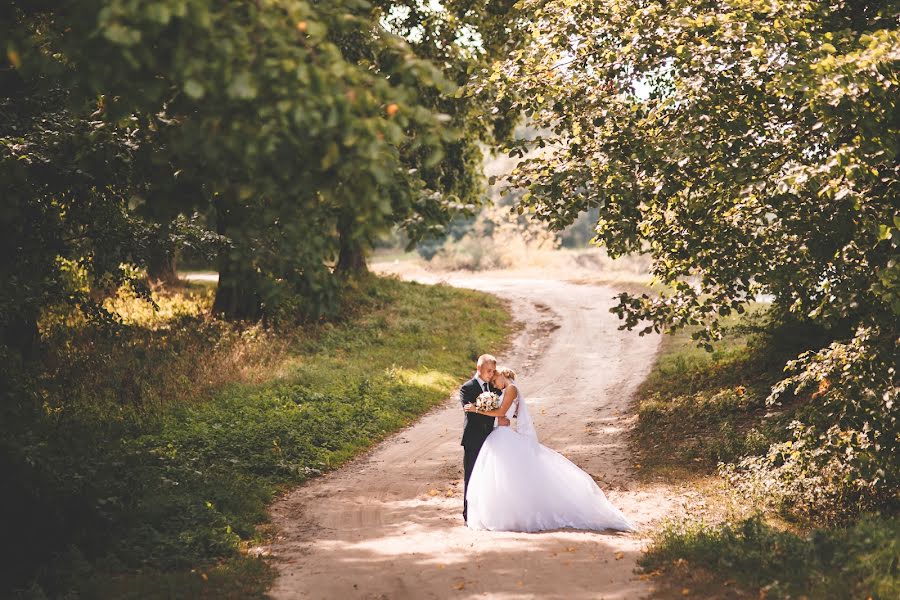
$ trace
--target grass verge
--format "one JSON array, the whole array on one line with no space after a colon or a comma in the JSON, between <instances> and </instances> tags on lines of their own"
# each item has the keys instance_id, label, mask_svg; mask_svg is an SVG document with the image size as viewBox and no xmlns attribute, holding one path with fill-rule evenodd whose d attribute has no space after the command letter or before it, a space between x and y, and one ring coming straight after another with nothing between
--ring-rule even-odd
<instances>
[{"instance_id":1,"label":"grass verge","mask_svg":"<svg viewBox=\"0 0 900 600\"><path fill-rule=\"evenodd\" d=\"M744 331L763 316L765 305L752 305L745 316L733 316L723 322L727 334L712 353L696 346L688 329L664 337L656 365L638 391L638 426L635 432L635 448L645 477L660 476L689 480L715 473L718 462L729 462L745 455L762 451L782 435L787 414L772 411L764 405L770 386L781 377L779 356L754 344L754 337Z\"/></svg>"},{"instance_id":2,"label":"grass verge","mask_svg":"<svg viewBox=\"0 0 900 600\"><path fill-rule=\"evenodd\" d=\"M762 515L710 524L692 520L670 524L663 529L651 550L641 562L646 570L664 572L669 576L661 581L667 591L679 590L682 596L715 598L722 597L845 599L854 598L884 600L900 597L897 560L900 553L900 518L865 517L851 526L843 528L814 528L800 534L783 530L768 523Z\"/></svg>"},{"instance_id":3,"label":"grass verge","mask_svg":"<svg viewBox=\"0 0 900 600\"><path fill-rule=\"evenodd\" d=\"M665 337L656 366L638 392L638 423L632 440L644 478L681 483L694 490L687 516L665 523L640 561L643 571L654 576L660 598L683 597L708 598L895 598L900 596L900 544L900 521L893 515L870 514L844 526L828 527L809 521L786 521L783 515L738 493L720 474L719 465L734 463L746 456L765 455L772 444L791 438L787 425L798 406L768 407L764 401L772 384L782 377L781 368L794 349L746 331L759 328L766 306L752 305L748 322L730 321L731 332L712 354L694 346L688 330Z\"/></svg>"},{"instance_id":4,"label":"grass verge","mask_svg":"<svg viewBox=\"0 0 900 600\"><path fill-rule=\"evenodd\" d=\"M344 320L278 333L252 326L234 327L205 317L211 298L208 286L192 286L158 294L164 318L127 298L112 299L129 326L110 334L70 324L45 326L51 347L42 376L28 383L41 402L24 404L11 413L9 434L0 447L0 462L13 471L16 484L4 500L21 516L10 535L22 541L17 553L5 562L4 575L18 597L166 598L185 597L262 597L273 575L266 563L246 551L259 542L268 504L277 491L334 468L443 401L469 370L477 354L504 345L509 315L498 299L478 292L373 278L351 293Z\"/></svg>"}]
</instances>

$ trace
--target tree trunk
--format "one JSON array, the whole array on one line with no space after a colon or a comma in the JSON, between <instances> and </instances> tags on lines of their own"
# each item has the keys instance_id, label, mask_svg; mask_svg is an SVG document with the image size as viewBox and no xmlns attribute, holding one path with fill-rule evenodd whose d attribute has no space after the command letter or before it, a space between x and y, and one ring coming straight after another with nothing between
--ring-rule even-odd
<instances>
[{"instance_id":1,"label":"tree trunk","mask_svg":"<svg viewBox=\"0 0 900 600\"><path fill-rule=\"evenodd\" d=\"M32 362L38 358L40 346L40 335L37 323L37 313L29 311L13 317L11 321L4 326L0 326L0 343L18 352L24 362Z\"/></svg>"},{"instance_id":2,"label":"tree trunk","mask_svg":"<svg viewBox=\"0 0 900 600\"><path fill-rule=\"evenodd\" d=\"M249 272L228 256L227 252L223 252L219 258L219 278L213 308L213 313L227 320L258 320L262 315L262 307L261 298L258 288L258 277L256 273Z\"/></svg>"},{"instance_id":3,"label":"tree trunk","mask_svg":"<svg viewBox=\"0 0 900 600\"><path fill-rule=\"evenodd\" d=\"M176 253L174 249L161 247L153 252L149 259L147 268L148 272L148 279L161 282L167 284L173 284L178 282Z\"/></svg>"},{"instance_id":4,"label":"tree trunk","mask_svg":"<svg viewBox=\"0 0 900 600\"><path fill-rule=\"evenodd\" d=\"M148 259L147 270L148 280L171 284L177 283L176 260L176 249L171 240L173 221L166 220L161 225L156 238L151 245Z\"/></svg>"},{"instance_id":5,"label":"tree trunk","mask_svg":"<svg viewBox=\"0 0 900 600\"><path fill-rule=\"evenodd\" d=\"M247 266L239 251L240 235L233 235L240 231L241 221L240 215L223 203L216 206L216 220L218 233L229 237L239 248L225 248L219 253L218 260L219 278L212 312L227 320L258 320L262 315L262 303L259 285L259 274Z\"/></svg>"},{"instance_id":6,"label":"tree trunk","mask_svg":"<svg viewBox=\"0 0 900 600\"><path fill-rule=\"evenodd\" d=\"M353 216L349 211L340 215L338 221L338 230L340 241L339 257L336 267L336 272L343 275L350 276L364 275L368 273L366 257L366 247L361 236L357 234Z\"/></svg>"}]
</instances>

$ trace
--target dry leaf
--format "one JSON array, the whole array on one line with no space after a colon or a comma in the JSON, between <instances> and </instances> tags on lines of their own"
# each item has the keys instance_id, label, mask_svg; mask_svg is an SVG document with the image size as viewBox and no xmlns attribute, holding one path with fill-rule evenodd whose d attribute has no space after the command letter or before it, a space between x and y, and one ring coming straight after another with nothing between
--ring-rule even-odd
<instances>
[{"instance_id":1,"label":"dry leaf","mask_svg":"<svg viewBox=\"0 0 900 600\"><path fill-rule=\"evenodd\" d=\"M684 588L680 591L683 596L687 596L690 595L691 591L689 588Z\"/></svg>"},{"instance_id":2,"label":"dry leaf","mask_svg":"<svg viewBox=\"0 0 900 600\"><path fill-rule=\"evenodd\" d=\"M465 582L460 582L458 583L453 585L453 588L457 590L463 590L465 587Z\"/></svg>"},{"instance_id":3,"label":"dry leaf","mask_svg":"<svg viewBox=\"0 0 900 600\"><path fill-rule=\"evenodd\" d=\"M614 555L615 559L618 560L622 559L624 557L624 553L622 552L616 552Z\"/></svg>"}]
</instances>

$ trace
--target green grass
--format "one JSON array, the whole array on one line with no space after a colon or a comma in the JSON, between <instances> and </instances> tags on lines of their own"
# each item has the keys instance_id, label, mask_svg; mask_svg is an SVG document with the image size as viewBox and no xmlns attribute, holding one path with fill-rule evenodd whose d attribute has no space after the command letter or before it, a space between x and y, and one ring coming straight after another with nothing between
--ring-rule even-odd
<instances>
[{"instance_id":1,"label":"green grass","mask_svg":"<svg viewBox=\"0 0 900 600\"><path fill-rule=\"evenodd\" d=\"M771 598L807 598L843 600L853 598L884 600L900 597L900 574L897 569L900 551L900 521L896 518L863 518L851 527L836 529L813 529L801 535L775 528L758 515L750 518L713 524L691 521L668 525L659 535L648 553L640 561L646 570L664 570L672 574L673 567L687 563L693 569L706 571L721 582L731 582L739 589L756 591L753 596ZM663 579L663 584L671 588L688 588L688 595L719 597L713 592L708 578L700 576L687 577L683 570L680 577ZM704 581L705 594L691 588L690 579Z\"/></svg>"},{"instance_id":2,"label":"green grass","mask_svg":"<svg viewBox=\"0 0 900 600\"><path fill-rule=\"evenodd\" d=\"M506 341L509 315L498 299L478 292L373 278L354 291L346 308L347 319L283 333L205 323L203 316L182 315L148 329L137 325L106 346L86 334L66 339L79 350L64 354L77 364L56 364L76 397L50 398L37 422L22 418L4 459L15 464L22 477L15 491L29 507L33 539L19 563L33 572L27 583L16 584L23 597L78 595L97 598L261 597L273 577L265 561L247 556L246 547L260 542L268 505L277 491L338 466L439 403L467 376L478 353L499 350ZM192 289L200 303L210 300L201 285ZM117 370L130 369L129 386L116 377ZM61 386L47 384L45 394L58 394ZM98 351L111 365L94 360Z\"/></svg>"},{"instance_id":3,"label":"green grass","mask_svg":"<svg viewBox=\"0 0 900 600\"><path fill-rule=\"evenodd\" d=\"M696 475L713 473L719 461L727 462L765 450L771 442L783 435L786 415L773 413L764 404L770 387L780 376L780 363L772 352L757 345L753 336L743 332L741 326L763 317L766 305L753 305L746 317L733 316L725 320L726 336L711 353L697 346L691 338L692 330L684 330L665 336L657 363L639 390L638 421L635 444L644 475L651 476L662 474L690 478Z\"/></svg>"},{"instance_id":4,"label":"green grass","mask_svg":"<svg viewBox=\"0 0 900 600\"><path fill-rule=\"evenodd\" d=\"M735 492L718 472L718 463L735 463L743 457L765 455L771 444L791 437L787 425L799 406L766 407L765 400L773 383L783 377L782 366L803 340L792 340L790 347L768 336L747 335L736 318L729 321L733 331L710 353L696 347L687 330L665 337L657 363L638 393L638 423L633 441L643 477L685 484L703 496L681 520L666 522L639 563L645 572L655 576L660 598L672 597L861 598L895 598L900 595L899 558L900 520L889 515L868 515L844 528L829 528L813 522L788 522L764 502ZM754 306L749 320L759 325L765 307Z\"/></svg>"}]
</instances>

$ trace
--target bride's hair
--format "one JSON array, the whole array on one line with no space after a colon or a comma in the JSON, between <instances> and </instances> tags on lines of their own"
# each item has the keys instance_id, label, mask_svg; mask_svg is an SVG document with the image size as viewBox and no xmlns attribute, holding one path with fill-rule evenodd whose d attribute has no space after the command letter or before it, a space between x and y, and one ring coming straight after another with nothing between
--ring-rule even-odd
<instances>
[{"instance_id":1,"label":"bride's hair","mask_svg":"<svg viewBox=\"0 0 900 600\"><path fill-rule=\"evenodd\" d=\"M496 373L501 374L513 381L515 381L516 375L515 371L509 367L504 366L496 368Z\"/></svg>"}]
</instances>

